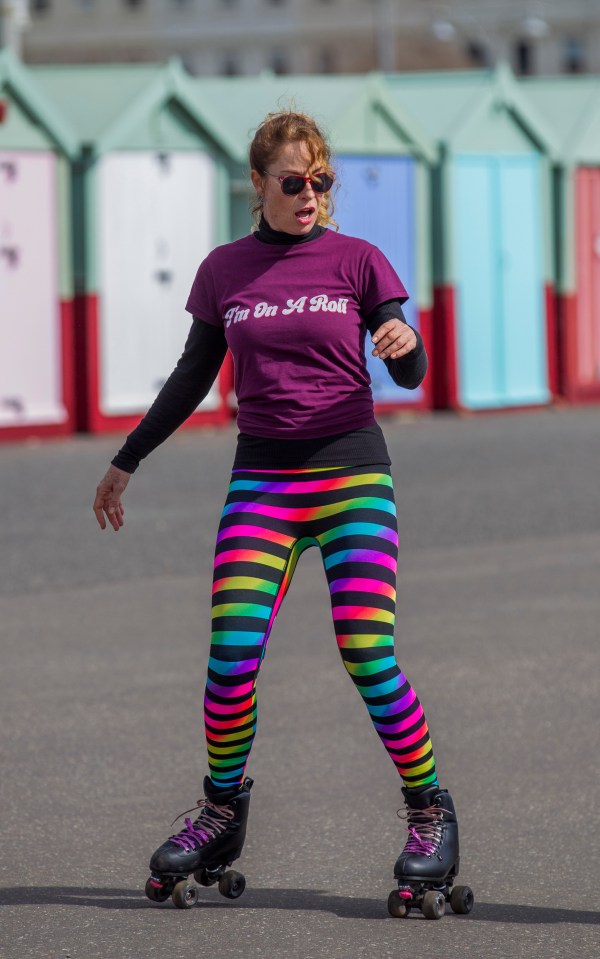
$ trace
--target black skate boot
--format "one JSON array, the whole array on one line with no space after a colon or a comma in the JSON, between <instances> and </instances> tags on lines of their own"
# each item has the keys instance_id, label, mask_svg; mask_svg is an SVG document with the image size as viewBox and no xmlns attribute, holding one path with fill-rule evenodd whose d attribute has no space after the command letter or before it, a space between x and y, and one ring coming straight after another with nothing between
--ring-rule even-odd
<instances>
[{"instance_id":1,"label":"black skate boot","mask_svg":"<svg viewBox=\"0 0 600 959\"><path fill-rule=\"evenodd\" d=\"M192 872L197 883L208 887L218 882L219 892L227 898L236 899L245 891L244 875L226 868L241 855L246 833L252 779L246 778L241 786L228 789L216 789L207 775L204 780L204 799L198 800L199 814L195 821L185 818L185 828L165 842L155 851L150 862L151 875L146 884L145 891L147 897L156 902L163 902L171 895L174 904L179 908L190 908L197 902L199 889L188 877Z\"/></svg>"},{"instance_id":2,"label":"black skate boot","mask_svg":"<svg viewBox=\"0 0 600 959\"><path fill-rule=\"evenodd\" d=\"M398 882L398 890L393 890L388 899L388 909L391 915L398 918L406 917L412 907L418 907L426 918L440 919L445 911L445 903L449 902L454 912L467 913L471 911L474 899L471 889L466 886L452 887L460 868L458 826L453 801L448 791L433 785L419 791L402 788L407 808L406 814L397 813L407 819L409 838L394 867L394 875Z\"/></svg>"}]
</instances>

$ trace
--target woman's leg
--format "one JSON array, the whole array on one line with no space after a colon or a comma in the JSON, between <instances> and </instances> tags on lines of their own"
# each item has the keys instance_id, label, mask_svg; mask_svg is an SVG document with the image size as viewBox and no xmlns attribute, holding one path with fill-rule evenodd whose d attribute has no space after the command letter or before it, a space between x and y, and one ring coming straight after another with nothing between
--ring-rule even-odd
<instances>
[{"instance_id":1,"label":"woman's leg","mask_svg":"<svg viewBox=\"0 0 600 959\"><path fill-rule=\"evenodd\" d=\"M354 482L361 482L350 490L352 494L341 497L338 510L316 536L321 548L331 597L333 619L339 649L345 666L367 707L376 730L403 780L406 787L413 788L437 783L433 750L423 709L414 691L397 664L394 654L394 632L398 541L396 515L391 476L379 468L362 468L355 470Z\"/></svg>"},{"instance_id":2,"label":"woman's leg","mask_svg":"<svg viewBox=\"0 0 600 959\"><path fill-rule=\"evenodd\" d=\"M205 726L211 780L216 787L229 788L241 783L255 734L257 715L256 682L274 620L290 583L299 556L307 546L315 544L314 539L295 538L292 525L281 513L268 489L267 474L237 471L232 478L217 537L213 580L212 637L204 704Z\"/></svg>"}]
</instances>

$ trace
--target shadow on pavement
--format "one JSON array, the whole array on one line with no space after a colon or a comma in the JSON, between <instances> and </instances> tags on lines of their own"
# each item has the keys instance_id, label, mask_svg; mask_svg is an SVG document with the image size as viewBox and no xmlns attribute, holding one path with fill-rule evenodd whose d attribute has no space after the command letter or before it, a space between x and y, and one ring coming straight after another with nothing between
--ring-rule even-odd
<instances>
[{"instance_id":1,"label":"shadow on pavement","mask_svg":"<svg viewBox=\"0 0 600 959\"><path fill-rule=\"evenodd\" d=\"M242 900L234 904L221 898L216 890L212 893L201 888L198 908L272 909L317 911L330 912L342 918L378 920L389 919L385 902L379 900L329 894L322 890L300 889L254 889L247 890ZM71 905L118 910L149 909L173 911L174 907L170 901L160 905L149 902L140 889L60 887L22 887L0 889L0 906L39 905ZM540 925L566 923L600 925L600 912L500 903L477 902L467 921L484 921L500 923ZM455 916L448 910L448 917L464 921L467 917ZM423 919L417 911L410 918Z\"/></svg>"}]
</instances>

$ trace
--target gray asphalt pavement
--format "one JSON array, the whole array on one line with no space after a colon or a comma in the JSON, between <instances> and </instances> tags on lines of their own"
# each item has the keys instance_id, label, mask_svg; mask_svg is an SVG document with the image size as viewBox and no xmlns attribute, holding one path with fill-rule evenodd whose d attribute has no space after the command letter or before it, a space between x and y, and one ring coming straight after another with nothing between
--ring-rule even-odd
<instances>
[{"instance_id":1,"label":"gray asphalt pavement","mask_svg":"<svg viewBox=\"0 0 600 959\"><path fill-rule=\"evenodd\" d=\"M477 902L470 917L394 920L386 914L392 867L403 841L398 779L338 658L321 562L313 549L303 556L275 627L259 684L260 725L248 772L255 778L248 841L238 867L247 875L247 892L234 904L203 888L198 906L186 912L148 902L143 895L149 854L168 835L173 816L195 804L204 772L201 703L208 644L212 548L235 442L235 432L181 432L144 464L126 491L126 528L100 533L91 514L92 492L121 438L107 437L0 447L0 481L4 508L0 536L1 758L0 956L4 959L186 959L193 956L323 959L442 956L459 959L595 959L599 956L598 865L600 554L600 409L588 409L458 418L444 415L396 418L383 423L393 460L401 533L397 655L427 709L442 784L453 792L461 824L461 879L473 886Z\"/></svg>"}]
</instances>

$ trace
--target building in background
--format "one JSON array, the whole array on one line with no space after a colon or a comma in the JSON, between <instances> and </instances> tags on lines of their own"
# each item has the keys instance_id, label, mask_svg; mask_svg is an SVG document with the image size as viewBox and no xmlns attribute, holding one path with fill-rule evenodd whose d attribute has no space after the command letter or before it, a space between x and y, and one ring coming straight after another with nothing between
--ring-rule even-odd
<instances>
[{"instance_id":1,"label":"building in background","mask_svg":"<svg viewBox=\"0 0 600 959\"><path fill-rule=\"evenodd\" d=\"M228 0L29 0L29 19L20 42L26 62L158 61L178 54L191 72L200 75L253 75L266 69L278 73L341 73L373 70L431 70L490 66L504 59L520 74L600 72L600 0L458 0ZM2 0L5 37L9 35L6 10L23 5L24 0Z\"/></svg>"}]
</instances>

